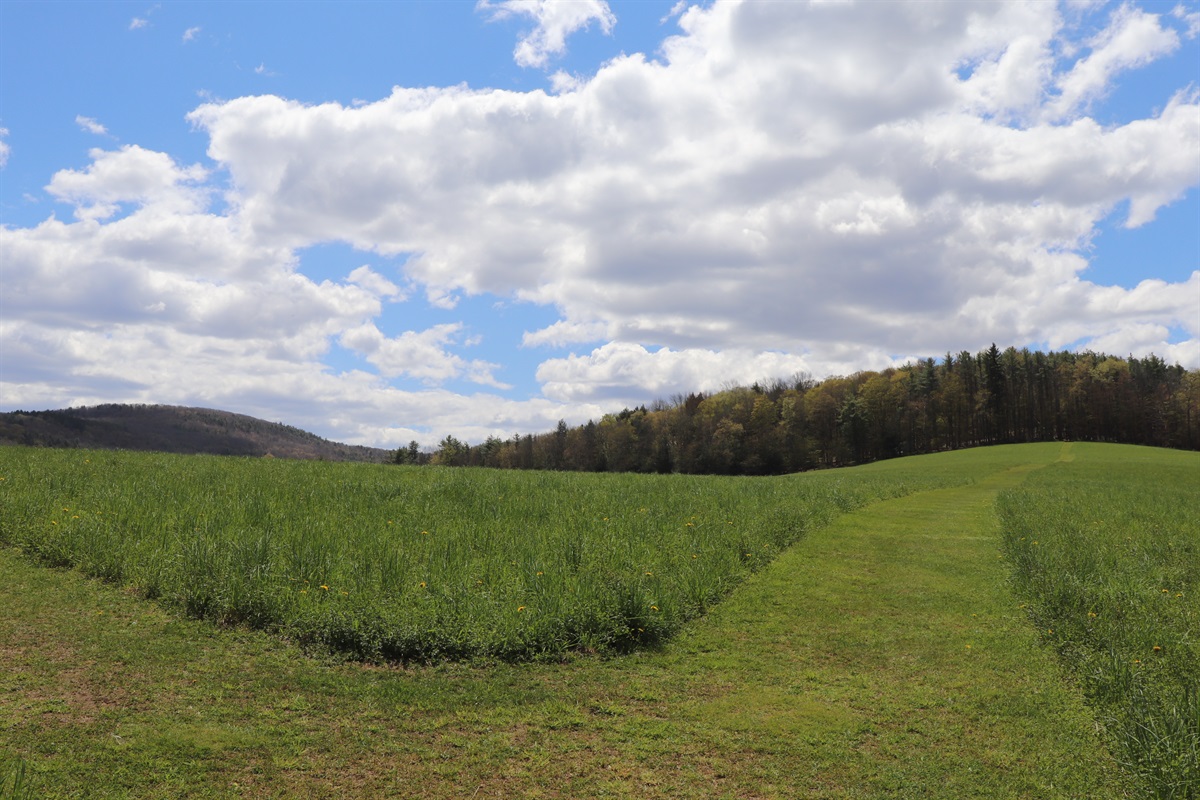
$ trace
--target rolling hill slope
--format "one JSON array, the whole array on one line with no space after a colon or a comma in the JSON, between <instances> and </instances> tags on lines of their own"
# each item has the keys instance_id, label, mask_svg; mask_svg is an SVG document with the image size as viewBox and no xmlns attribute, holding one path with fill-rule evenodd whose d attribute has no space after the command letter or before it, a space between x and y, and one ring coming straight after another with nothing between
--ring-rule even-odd
<instances>
[{"instance_id":1,"label":"rolling hill slope","mask_svg":"<svg viewBox=\"0 0 1200 800\"><path fill-rule=\"evenodd\" d=\"M384 462L393 457L389 450L333 442L294 427L221 410L163 405L104 405L47 411L17 411L0 414L0 444L77 448L120 449L191 454L262 456L339 461Z\"/></svg>"}]
</instances>

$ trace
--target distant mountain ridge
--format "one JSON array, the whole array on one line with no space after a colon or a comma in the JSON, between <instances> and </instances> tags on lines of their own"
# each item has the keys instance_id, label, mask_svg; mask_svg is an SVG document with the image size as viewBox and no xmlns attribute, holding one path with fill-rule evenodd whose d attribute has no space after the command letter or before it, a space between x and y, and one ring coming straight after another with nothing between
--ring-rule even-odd
<instances>
[{"instance_id":1,"label":"distant mountain ridge","mask_svg":"<svg viewBox=\"0 0 1200 800\"><path fill-rule=\"evenodd\" d=\"M394 453L388 450L333 442L297 428L236 413L212 409L164 405L105 404L96 406L44 411L19 411L0 413L0 444L97 449L120 449L191 454L261 456L338 461L381 462L392 460Z\"/></svg>"}]
</instances>

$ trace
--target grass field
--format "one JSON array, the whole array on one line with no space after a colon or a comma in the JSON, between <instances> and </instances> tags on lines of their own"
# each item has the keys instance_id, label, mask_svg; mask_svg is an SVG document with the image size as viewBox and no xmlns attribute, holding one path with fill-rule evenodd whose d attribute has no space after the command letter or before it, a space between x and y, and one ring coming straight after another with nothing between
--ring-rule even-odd
<instances>
[{"instance_id":1,"label":"grass field","mask_svg":"<svg viewBox=\"0 0 1200 800\"><path fill-rule=\"evenodd\" d=\"M894 472L848 480L837 474L755 480L686 476L587 475L575 473L525 473L270 460L0 448L0 539L54 566L72 566L178 608L189 616L273 630L299 642L320 644L360 658L387 660L490 657L512 660L559 656L567 650L623 650L664 640L813 527L866 503L964 477Z\"/></svg>"},{"instance_id":2,"label":"grass field","mask_svg":"<svg viewBox=\"0 0 1200 800\"><path fill-rule=\"evenodd\" d=\"M994 503L1023 508L1022 491L1043 491L1043 476L1077 475L1076 492L1101 494L1141 467L1171 462L1186 476L1200 474L1197 455L1104 446L1027 445L924 456L847 470L759 481L365 469L330 478L337 466L209 459L148 462L136 493L114 480L116 454L59 453L53 470L32 451L0 452L5 538L0 565L0 758L22 764L37 797L539 797L1102 798L1147 796L1147 777L1120 770L1097 726L1112 712L1083 703L1087 681L1064 670L1068 626L1048 631L1042 602L1012 568L1024 568L1015 523L1006 510L1002 534ZM367 520L404 526L418 553L446 554L432 537L516 526L549 548L467 559L529 592L567 550L554 529L582 530L620 558L580 562L672 579L638 584L642 604L676 609L652 642L627 634L592 640L608 657L558 650L554 659L394 665L345 661L299 645L290 622L250 630L251 616L192 603L164 578L154 592L136 570L94 569L59 537L47 548L12 532L64 526L62 514L108 512L119 524L97 527L116 548L127 531L153 542L155 526L212 533L238 519L241 530L303 528L266 487L279 484L310 499L310 508L348 507L310 525L317 541L330 541L339 524L367 529ZM692 554L730 565L691 608L660 587L682 580ZM333 572L301 574L272 571L283 608L306 607L292 584L324 579L315 610L335 605ZM1194 643L1194 617L1183 613L1152 638ZM1164 487L1153 506L1177 507L1195 495L1191 485ZM330 545L321 564L352 577L354 560ZM79 563L111 579L106 583L35 562ZM214 500L205 525L194 525L189 496ZM1164 676L1195 667L1195 651L1172 652L1181 667L1156 667ZM180 563L224 564L217 545L207 562L176 561L157 575L187 574ZM99 480L71 472L73 458L98 463ZM1042 498L1037 507L1051 526L1057 502ZM36 504L26 500L34 480L49 487ZM667 541L687 558L659 560ZM510 558L512 553L544 553L538 563ZM121 564L155 551L143 542ZM223 580L210 573L194 579L219 588ZM239 484L263 487L243 502ZM1171 540L1195 544L1195 527ZM507 518L501 494L516 506Z\"/></svg>"},{"instance_id":3,"label":"grass field","mask_svg":"<svg viewBox=\"0 0 1200 800\"><path fill-rule=\"evenodd\" d=\"M1114 749L1127 769L1143 778L1155 798L1200 798L1200 466L1196 454L1134 447L1113 448L1077 443L1070 451L1071 462L1059 462L1000 495L998 508L1004 529L1004 546L1013 561L1021 592L1028 599L1032 617L1081 682L1117 745Z\"/></svg>"}]
</instances>

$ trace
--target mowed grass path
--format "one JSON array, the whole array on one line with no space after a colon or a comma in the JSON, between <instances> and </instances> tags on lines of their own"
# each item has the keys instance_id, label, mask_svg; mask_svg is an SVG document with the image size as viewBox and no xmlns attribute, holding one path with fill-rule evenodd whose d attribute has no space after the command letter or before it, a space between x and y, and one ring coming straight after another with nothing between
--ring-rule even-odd
<instances>
[{"instance_id":1,"label":"mowed grass path","mask_svg":"<svg viewBox=\"0 0 1200 800\"><path fill-rule=\"evenodd\" d=\"M0 748L26 759L38 797L512 797L1115 798L1125 793L1077 690L1069 685L1008 586L992 505L997 492L1060 456L1060 446L1047 444L929 457L943 469L959 459L991 459L988 476L962 488L930 491L872 505L813 532L663 650L610 659L579 657L566 663L389 669L320 662L269 636L184 620L120 590L70 573L33 567L8 550L0 557Z\"/></svg>"}]
</instances>

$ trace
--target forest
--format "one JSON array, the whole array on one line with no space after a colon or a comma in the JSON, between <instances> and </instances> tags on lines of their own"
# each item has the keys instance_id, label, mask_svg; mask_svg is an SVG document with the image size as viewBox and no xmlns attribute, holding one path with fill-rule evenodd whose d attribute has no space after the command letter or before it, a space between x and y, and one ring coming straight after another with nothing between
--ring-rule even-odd
<instances>
[{"instance_id":1,"label":"forest","mask_svg":"<svg viewBox=\"0 0 1200 800\"><path fill-rule=\"evenodd\" d=\"M897 367L816 381L804 374L714 392L679 395L571 427L561 421L553 432L490 439L473 446L447 435L433 453L422 452L414 441L395 452L395 462L522 469L746 475L777 474L850 465L901 456L993 444L1044 441L1101 441L1200 450L1200 371L1169 365L1156 355L1123 358L1104 354L999 349L995 344L976 355L966 351Z\"/></svg>"}]
</instances>

